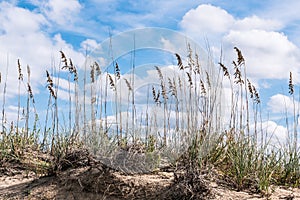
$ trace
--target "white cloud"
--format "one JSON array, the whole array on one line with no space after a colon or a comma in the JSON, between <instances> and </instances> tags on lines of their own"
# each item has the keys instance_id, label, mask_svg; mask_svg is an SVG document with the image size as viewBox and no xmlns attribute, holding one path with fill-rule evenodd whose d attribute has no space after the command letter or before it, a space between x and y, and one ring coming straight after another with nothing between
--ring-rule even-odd
<instances>
[{"instance_id":1,"label":"white cloud","mask_svg":"<svg viewBox=\"0 0 300 200\"><path fill-rule=\"evenodd\" d=\"M37 31L42 27L40 26L46 25L48 24L46 19L45 19L43 15L30 12L30 11L25 9L13 6L13 5L6 2L1 2L0 5L0 17L1 25L0 30L1 30L6 34L27 34L32 32Z\"/></svg>"},{"instance_id":2,"label":"white cloud","mask_svg":"<svg viewBox=\"0 0 300 200\"><path fill-rule=\"evenodd\" d=\"M299 14L299 10L296 8L299 8L300 4L300 2L297 0L289 0L288 3L283 1L277 0L271 1L272 3L267 6L260 14L263 15L267 16L270 18L277 19L280 21L284 22L285 24L290 22L299 20L300 19Z\"/></svg>"},{"instance_id":3,"label":"white cloud","mask_svg":"<svg viewBox=\"0 0 300 200\"><path fill-rule=\"evenodd\" d=\"M199 5L196 9L192 9L186 13L183 17L181 23L180 21L180 25L184 31L185 31L190 35L194 37L197 36L199 37L204 36L210 36L208 35L212 33L214 34L227 32L234 23L234 18L226 11L218 7L213 6L204 4L205 5Z\"/></svg>"},{"instance_id":4,"label":"white cloud","mask_svg":"<svg viewBox=\"0 0 300 200\"><path fill-rule=\"evenodd\" d=\"M277 79L287 79L289 71L293 71L295 68L299 70L299 58L300 53L298 48L294 44L290 42L286 36L281 33L261 30L249 30L247 31L230 31L229 34L224 37L224 42L227 46L229 52L229 47L238 46L242 51L244 55L246 62L248 75L260 79L266 79L270 78Z\"/></svg>"},{"instance_id":5,"label":"white cloud","mask_svg":"<svg viewBox=\"0 0 300 200\"><path fill-rule=\"evenodd\" d=\"M162 44L162 49L165 49L169 51L176 52L178 51L176 46L174 46L174 45L171 41L166 38L162 37L160 41Z\"/></svg>"},{"instance_id":6,"label":"white cloud","mask_svg":"<svg viewBox=\"0 0 300 200\"><path fill-rule=\"evenodd\" d=\"M60 25L66 25L74 23L74 19L82 7L78 1L76 0L46 0L48 1L44 1L40 2L40 5L46 16L51 20Z\"/></svg>"},{"instance_id":7,"label":"white cloud","mask_svg":"<svg viewBox=\"0 0 300 200\"><path fill-rule=\"evenodd\" d=\"M73 46L64 41L58 33L53 38L45 33L44 28L49 25L49 21L42 15L33 11L18 7L12 4L5 2L0 2L0 20L2 24L1 28L0 43L1 43L0 50L0 71L2 75L2 83L4 83L7 74L7 88L6 97L14 97L18 92L17 85L18 77L17 61L19 58L25 83L27 82L27 74L26 66L29 65L31 73L30 76L31 86L34 94L39 94L39 87L46 85L46 78L45 69L49 70L60 67L59 65L60 61L60 56L59 52L60 50L64 51L67 56L73 59L74 64L77 63L82 64L84 60L84 56L80 53L74 50ZM27 86L22 84L21 90L21 94L26 94ZM0 90L3 91L4 84L0 84Z\"/></svg>"},{"instance_id":8,"label":"white cloud","mask_svg":"<svg viewBox=\"0 0 300 200\"><path fill-rule=\"evenodd\" d=\"M60 88L58 88L57 91L57 95L58 99L63 100L67 102L69 102L69 101L71 97L71 101L74 102L75 96L75 94L71 92L69 92L66 90L64 90ZM64 111L64 107L62 107L63 109Z\"/></svg>"},{"instance_id":9,"label":"white cloud","mask_svg":"<svg viewBox=\"0 0 300 200\"><path fill-rule=\"evenodd\" d=\"M248 30L257 29L273 31L274 30L278 30L282 28L283 26L280 21L267 19L258 18L260 17L254 15L254 16L244 18L240 20L236 20L235 24L234 25L234 29L239 30Z\"/></svg>"},{"instance_id":10,"label":"white cloud","mask_svg":"<svg viewBox=\"0 0 300 200\"><path fill-rule=\"evenodd\" d=\"M261 133L262 135L263 133L264 141L264 142L268 142L269 145L274 145L278 147L281 145L285 144L287 141L288 135L288 131L286 127L279 125L275 122L270 120L269 121L265 121L260 124L256 125L258 126L257 134L258 132L258 139L261 143ZM250 129L253 131L254 131L254 125L251 125ZM262 128L262 133L260 128Z\"/></svg>"},{"instance_id":11,"label":"white cloud","mask_svg":"<svg viewBox=\"0 0 300 200\"><path fill-rule=\"evenodd\" d=\"M68 81L68 80L61 77L59 79L56 77L52 77L53 83L58 84L59 84L59 87L64 90L69 91L70 88L70 92L73 93L75 90L75 83L72 82L73 78L72 80L72 77L70 77L70 81Z\"/></svg>"},{"instance_id":12,"label":"white cloud","mask_svg":"<svg viewBox=\"0 0 300 200\"><path fill-rule=\"evenodd\" d=\"M297 101L292 99L291 97L285 95L279 94L277 94L272 96L267 104L268 105L268 109L273 113L278 113L282 114L283 113L292 114L294 113L294 105L296 106L295 110L296 108L297 110L297 106L300 105L300 102Z\"/></svg>"},{"instance_id":13,"label":"white cloud","mask_svg":"<svg viewBox=\"0 0 300 200\"><path fill-rule=\"evenodd\" d=\"M210 5L199 5L196 9L192 9L185 14L180 23L182 30L201 43L203 35L206 35L213 50L214 57L219 57L221 53L216 51L219 50L220 42L222 41L224 59L227 65L229 66L233 59L236 60L236 55L232 47L237 46L242 51L246 61L247 71L249 77L256 80L265 79L287 79L289 71L293 71L297 75L300 71L300 51L298 47L290 41L288 37L283 33L278 31L285 27L285 24L279 20L259 17L255 15L239 19L234 18L231 14L221 8Z\"/></svg>"},{"instance_id":14,"label":"white cloud","mask_svg":"<svg viewBox=\"0 0 300 200\"><path fill-rule=\"evenodd\" d=\"M261 11L260 15L266 16L273 19L276 19L285 25L283 31L289 35L289 39L299 46L300 46L300 42L299 35L300 27L299 23L300 17L299 13L300 1L296 0L289 0L288 3L283 1L278 0L274 0L270 5L266 6L266 8L262 11Z\"/></svg>"},{"instance_id":15,"label":"white cloud","mask_svg":"<svg viewBox=\"0 0 300 200\"><path fill-rule=\"evenodd\" d=\"M91 39L87 39L83 41L83 43L82 41L80 45L82 49L87 50L91 50L93 51L95 49L99 50L99 47L101 51L101 45L99 43L98 44L96 40Z\"/></svg>"}]
</instances>

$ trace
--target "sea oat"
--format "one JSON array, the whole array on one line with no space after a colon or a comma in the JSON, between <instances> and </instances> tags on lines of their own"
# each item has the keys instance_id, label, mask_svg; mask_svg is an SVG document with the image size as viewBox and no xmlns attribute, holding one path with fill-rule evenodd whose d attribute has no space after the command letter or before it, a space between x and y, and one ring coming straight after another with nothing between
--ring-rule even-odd
<instances>
[{"instance_id":1,"label":"sea oat","mask_svg":"<svg viewBox=\"0 0 300 200\"><path fill-rule=\"evenodd\" d=\"M132 88L129 82L125 77L124 79L129 91L132 91Z\"/></svg>"},{"instance_id":2,"label":"sea oat","mask_svg":"<svg viewBox=\"0 0 300 200\"><path fill-rule=\"evenodd\" d=\"M202 80L200 80L201 94L205 94L204 95L206 94L206 90L204 84Z\"/></svg>"},{"instance_id":3,"label":"sea oat","mask_svg":"<svg viewBox=\"0 0 300 200\"><path fill-rule=\"evenodd\" d=\"M29 65L27 65L27 73L30 78L31 71Z\"/></svg>"},{"instance_id":4,"label":"sea oat","mask_svg":"<svg viewBox=\"0 0 300 200\"><path fill-rule=\"evenodd\" d=\"M91 67L90 75L91 81L93 84L95 81L95 66L93 65L89 66Z\"/></svg>"},{"instance_id":5,"label":"sea oat","mask_svg":"<svg viewBox=\"0 0 300 200\"><path fill-rule=\"evenodd\" d=\"M61 68L63 69L67 69L68 68L67 59L64 53L62 52L64 51L60 51L61 55L61 59L64 64L65 65Z\"/></svg>"},{"instance_id":6,"label":"sea oat","mask_svg":"<svg viewBox=\"0 0 300 200\"><path fill-rule=\"evenodd\" d=\"M250 98L252 99L254 96L254 94L251 82L250 83L249 79L247 79L248 85L248 89L250 93Z\"/></svg>"},{"instance_id":7,"label":"sea oat","mask_svg":"<svg viewBox=\"0 0 300 200\"><path fill-rule=\"evenodd\" d=\"M292 72L290 72L289 83L289 94L292 95L293 95L294 91L294 87L292 75Z\"/></svg>"},{"instance_id":8,"label":"sea oat","mask_svg":"<svg viewBox=\"0 0 300 200\"><path fill-rule=\"evenodd\" d=\"M234 69L238 68L238 64L234 61L231 63L234 65Z\"/></svg>"},{"instance_id":9,"label":"sea oat","mask_svg":"<svg viewBox=\"0 0 300 200\"><path fill-rule=\"evenodd\" d=\"M153 99L155 103L160 104L159 98L160 96L160 91L158 90L157 94L156 91L154 87L152 85L152 91Z\"/></svg>"},{"instance_id":10,"label":"sea oat","mask_svg":"<svg viewBox=\"0 0 300 200\"><path fill-rule=\"evenodd\" d=\"M28 92L30 97L33 101L34 104L35 102L33 97L33 93L30 85L28 82L27 86L28 84Z\"/></svg>"},{"instance_id":11,"label":"sea oat","mask_svg":"<svg viewBox=\"0 0 300 200\"><path fill-rule=\"evenodd\" d=\"M158 104L162 103L161 102L159 99L160 95L160 91L158 89L157 95L155 99L155 102Z\"/></svg>"},{"instance_id":12,"label":"sea oat","mask_svg":"<svg viewBox=\"0 0 300 200\"><path fill-rule=\"evenodd\" d=\"M113 79L111 75L109 74L107 74L109 79L109 82L111 89L115 91L115 84Z\"/></svg>"},{"instance_id":13,"label":"sea oat","mask_svg":"<svg viewBox=\"0 0 300 200\"><path fill-rule=\"evenodd\" d=\"M186 73L188 77L188 81L191 87L193 87L193 84L192 79L190 73L186 72Z\"/></svg>"},{"instance_id":14,"label":"sea oat","mask_svg":"<svg viewBox=\"0 0 300 200\"><path fill-rule=\"evenodd\" d=\"M254 97L254 102L258 104L261 102L260 99L259 95L255 87L256 86L252 86L253 91L255 98Z\"/></svg>"},{"instance_id":15,"label":"sea oat","mask_svg":"<svg viewBox=\"0 0 300 200\"><path fill-rule=\"evenodd\" d=\"M161 71L159 67L157 66L155 66L156 69L158 73L160 80L163 81L163 76Z\"/></svg>"},{"instance_id":16,"label":"sea oat","mask_svg":"<svg viewBox=\"0 0 300 200\"><path fill-rule=\"evenodd\" d=\"M53 87L53 81L48 71L46 70L47 79L47 83L52 87Z\"/></svg>"},{"instance_id":17,"label":"sea oat","mask_svg":"<svg viewBox=\"0 0 300 200\"><path fill-rule=\"evenodd\" d=\"M19 58L17 61L18 67L18 71L19 75L18 79L22 81L23 80L23 76L20 63Z\"/></svg>"},{"instance_id":18,"label":"sea oat","mask_svg":"<svg viewBox=\"0 0 300 200\"><path fill-rule=\"evenodd\" d=\"M173 81L169 78L168 77L169 88L170 90L169 91L171 94L171 96L177 97L177 92L176 83L173 77Z\"/></svg>"},{"instance_id":19,"label":"sea oat","mask_svg":"<svg viewBox=\"0 0 300 200\"><path fill-rule=\"evenodd\" d=\"M208 86L208 88L211 88L211 83L209 75L207 71L205 71L206 75L207 82Z\"/></svg>"},{"instance_id":20,"label":"sea oat","mask_svg":"<svg viewBox=\"0 0 300 200\"><path fill-rule=\"evenodd\" d=\"M74 65L73 73L74 71L74 81L78 81L78 75L76 67Z\"/></svg>"},{"instance_id":21,"label":"sea oat","mask_svg":"<svg viewBox=\"0 0 300 200\"><path fill-rule=\"evenodd\" d=\"M156 98L156 91L154 87L152 85L152 92L153 100L157 99Z\"/></svg>"},{"instance_id":22,"label":"sea oat","mask_svg":"<svg viewBox=\"0 0 300 200\"><path fill-rule=\"evenodd\" d=\"M156 92L154 87L152 85L152 95L154 102L156 98Z\"/></svg>"},{"instance_id":23,"label":"sea oat","mask_svg":"<svg viewBox=\"0 0 300 200\"><path fill-rule=\"evenodd\" d=\"M48 87L48 88L52 97L55 99L57 98L53 89L49 84Z\"/></svg>"},{"instance_id":24,"label":"sea oat","mask_svg":"<svg viewBox=\"0 0 300 200\"><path fill-rule=\"evenodd\" d=\"M96 62L94 62L96 73L97 76L100 76L101 74L101 69L98 63Z\"/></svg>"},{"instance_id":25,"label":"sea oat","mask_svg":"<svg viewBox=\"0 0 300 200\"><path fill-rule=\"evenodd\" d=\"M116 61L115 68L115 74L118 80L120 79L120 69L118 64Z\"/></svg>"},{"instance_id":26,"label":"sea oat","mask_svg":"<svg viewBox=\"0 0 300 200\"><path fill-rule=\"evenodd\" d=\"M180 70L183 70L184 68L183 63L182 65L182 60L179 54L175 53L175 55L177 59L178 64L177 64Z\"/></svg>"},{"instance_id":27,"label":"sea oat","mask_svg":"<svg viewBox=\"0 0 300 200\"><path fill-rule=\"evenodd\" d=\"M228 69L224 64L220 63L219 64L221 67L224 73L224 76L228 76L226 77L230 78L230 73L229 75Z\"/></svg>"},{"instance_id":28,"label":"sea oat","mask_svg":"<svg viewBox=\"0 0 300 200\"><path fill-rule=\"evenodd\" d=\"M237 62L238 60L238 65L241 66L239 65L245 64L245 60L243 56L241 51L236 47L233 48L235 49L237 53L238 58Z\"/></svg>"},{"instance_id":29,"label":"sea oat","mask_svg":"<svg viewBox=\"0 0 300 200\"><path fill-rule=\"evenodd\" d=\"M234 75L235 77L235 81L233 81L237 84L243 84L244 82L242 79L241 71L240 71L238 67L237 68L236 66Z\"/></svg>"},{"instance_id":30,"label":"sea oat","mask_svg":"<svg viewBox=\"0 0 300 200\"><path fill-rule=\"evenodd\" d=\"M195 59L196 61L194 73L199 74L200 74L200 67L199 58L197 53L195 53Z\"/></svg>"},{"instance_id":31,"label":"sea oat","mask_svg":"<svg viewBox=\"0 0 300 200\"><path fill-rule=\"evenodd\" d=\"M75 71L74 67L75 68L71 59L69 59L69 71L71 74L74 73L74 69Z\"/></svg>"},{"instance_id":32,"label":"sea oat","mask_svg":"<svg viewBox=\"0 0 300 200\"><path fill-rule=\"evenodd\" d=\"M168 98L165 86L162 80L161 82L161 89L162 89L161 93L165 101L168 99Z\"/></svg>"},{"instance_id":33,"label":"sea oat","mask_svg":"<svg viewBox=\"0 0 300 200\"><path fill-rule=\"evenodd\" d=\"M46 69L47 81L48 84L47 88L48 88L50 93L52 97L56 99L57 98L55 93L53 89L53 81L48 71Z\"/></svg>"},{"instance_id":34,"label":"sea oat","mask_svg":"<svg viewBox=\"0 0 300 200\"><path fill-rule=\"evenodd\" d=\"M191 71L192 69L192 68L195 64L194 60L193 59L193 52L190 46L190 44L188 44L188 66L190 69Z\"/></svg>"}]
</instances>

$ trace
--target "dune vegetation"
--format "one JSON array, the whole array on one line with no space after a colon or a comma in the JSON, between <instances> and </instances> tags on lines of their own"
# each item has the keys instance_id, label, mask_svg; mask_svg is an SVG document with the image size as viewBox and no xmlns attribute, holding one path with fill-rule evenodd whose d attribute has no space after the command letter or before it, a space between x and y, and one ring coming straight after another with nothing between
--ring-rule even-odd
<instances>
[{"instance_id":1,"label":"dune vegetation","mask_svg":"<svg viewBox=\"0 0 300 200\"><path fill-rule=\"evenodd\" d=\"M2 101L0 147L0 162L4 171L6 166L22 166L24 170L31 171L41 177L57 176L67 169L85 166L94 167L101 164L103 170L108 169L127 175L141 174L153 174L165 171L173 173L172 185L162 190L163 195L158 193L153 194L134 192L124 189L122 185L117 186L120 192L116 193L113 186L100 189L79 181L79 185L83 188L90 186L95 193L102 193L104 197L152 199L213 199L214 193L208 182L214 182L238 191L250 191L267 198L272 195L274 186L300 187L300 157L298 135L297 131L299 110L296 102L297 96L291 72L287 86L289 94L294 101L294 116L282 116L286 121L288 133L286 141L279 141L262 127L262 109L259 91L247 76L245 60L240 49L234 46L236 57L231 66L226 66L221 59L217 65L210 62L200 63L197 53L188 45L186 55L175 54L173 58L177 60L176 73L168 73L161 66L153 66L153 70L157 73L158 84L147 86L144 94L146 102L141 112L138 107L135 96L138 85L135 84L134 67L132 74L122 75L122 68L116 60L112 62L114 69L110 72L106 71L96 62L86 63L85 71L80 75L76 65L61 51L61 63L45 72L45 84L49 92L48 106L45 110L45 118L41 118L36 108L35 91L31 89L29 65L26 75L19 59L16 68L19 73L17 81L18 87L18 99L17 120L6 121L6 74L2 73L1 83L4 89L1 93ZM68 82L67 104L60 104L59 81L60 74L64 74ZM21 95L25 84L27 96ZM26 108L22 107L20 102L26 102ZM104 186L107 180L98 179L103 181ZM60 113L64 111L64 119ZM81 75L84 80L78 80ZM144 190L140 188L135 191Z\"/></svg>"}]
</instances>

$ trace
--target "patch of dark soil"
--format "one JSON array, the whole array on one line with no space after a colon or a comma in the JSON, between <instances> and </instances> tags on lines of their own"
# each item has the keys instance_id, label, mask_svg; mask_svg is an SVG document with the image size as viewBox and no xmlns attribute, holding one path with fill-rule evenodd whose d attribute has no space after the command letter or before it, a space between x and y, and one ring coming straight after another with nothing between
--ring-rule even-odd
<instances>
[{"instance_id":1,"label":"patch of dark soil","mask_svg":"<svg viewBox=\"0 0 300 200\"><path fill-rule=\"evenodd\" d=\"M210 184L207 178L205 178L206 175L201 173L201 169L200 171L197 167L186 167L182 169L180 169L180 168L174 171L174 180L170 186L166 189L164 194L163 197L165 199L183 199L183 200L187 199L191 200L195 199L199 200L214 199L214 195L212 190L211 189Z\"/></svg>"},{"instance_id":2,"label":"patch of dark soil","mask_svg":"<svg viewBox=\"0 0 300 200\"><path fill-rule=\"evenodd\" d=\"M76 168L85 166L90 165L89 161L90 163L91 156L87 149L76 149L69 151L66 155L57 161L56 166L56 170L63 171L64 171L70 168Z\"/></svg>"}]
</instances>

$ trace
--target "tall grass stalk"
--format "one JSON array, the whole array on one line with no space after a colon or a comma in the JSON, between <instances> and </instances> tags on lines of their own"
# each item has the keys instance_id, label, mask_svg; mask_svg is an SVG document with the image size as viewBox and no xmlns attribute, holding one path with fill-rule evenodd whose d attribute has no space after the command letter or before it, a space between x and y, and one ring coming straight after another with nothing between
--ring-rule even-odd
<instances>
[{"instance_id":1,"label":"tall grass stalk","mask_svg":"<svg viewBox=\"0 0 300 200\"><path fill-rule=\"evenodd\" d=\"M132 89L131 84L125 77L124 79L127 86L128 91L127 102L126 118L125 133L125 144L127 145L128 138L129 128L129 116L130 102L131 92L133 92Z\"/></svg>"},{"instance_id":2,"label":"tall grass stalk","mask_svg":"<svg viewBox=\"0 0 300 200\"><path fill-rule=\"evenodd\" d=\"M6 138L6 132L5 128L6 129L5 125L6 121L5 111L6 97L7 84L8 76L9 60L9 55L7 55L7 60L6 71L4 84L3 89L2 107L2 130L3 138Z\"/></svg>"},{"instance_id":3,"label":"tall grass stalk","mask_svg":"<svg viewBox=\"0 0 300 200\"><path fill-rule=\"evenodd\" d=\"M83 126L84 124L83 129L83 137L82 135L84 142L87 142L87 122L86 105L87 87L86 89L87 83L87 60L86 58L84 65L84 69L83 86ZM87 50L86 49L86 54L87 54ZM86 56L87 59L87 55Z\"/></svg>"},{"instance_id":4,"label":"tall grass stalk","mask_svg":"<svg viewBox=\"0 0 300 200\"><path fill-rule=\"evenodd\" d=\"M131 83L132 90L131 103L132 110L131 111L131 123L132 140L134 144L136 140L135 135L135 116L136 112L135 103L135 95L134 97L135 89L135 70L136 48L136 43L135 36L134 34L133 43L133 48L132 63Z\"/></svg>"},{"instance_id":5,"label":"tall grass stalk","mask_svg":"<svg viewBox=\"0 0 300 200\"><path fill-rule=\"evenodd\" d=\"M21 109L20 100L21 96L20 92L21 94L20 88L21 90L20 86L21 88L21 83L23 80L23 76L21 66L19 59L18 59L17 63L18 69L18 104L17 119L17 126L16 131L17 135L19 131L20 115L20 107Z\"/></svg>"},{"instance_id":6,"label":"tall grass stalk","mask_svg":"<svg viewBox=\"0 0 300 200\"><path fill-rule=\"evenodd\" d=\"M297 112L296 114L296 105L295 101L294 90L293 77L292 72L290 72L289 77L289 93L292 97L293 107L293 135L292 140L294 141L293 146L294 147L292 147L296 154L297 150L297 143L298 135L297 131L298 123L298 116L299 116Z\"/></svg>"},{"instance_id":7,"label":"tall grass stalk","mask_svg":"<svg viewBox=\"0 0 300 200\"><path fill-rule=\"evenodd\" d=\"M99 132L102 133L103 131L103 122L102 118L103 102L103 85L102 72L100 67L98 63L95 60L94 65L96 66L95 71L96 69L96 78L97 76L96 83L98 89L97 92L96 102L97 101L96 105L98 116L99 123L98 128L99 126Z\"/></svg>"},{"instance_id":8,"label":"tall grass stalk","mask_svg":"<svg viewBox=\"0 0 300 200\"><path fill-rule=\"evenodd\" d=\"M26 136L25 135L26 140L28 138L29 130L29 120L30 104L30 95L31 94L27 93L27 99L26 103L27 102L25 118L25 130ZM27 69L27 84L29 87L30 83L30 72L29 67L27 67L28 71Z\"/></svg>"},{"instance_id":9,"label":"tall grass stalk","mask_svg":"<svg viewBox=\"0 0 300 200\"><path fill-rule=\"evenodd\" d=\"M90 95L91 117L91 129L90 129L92 137L92 140L95 141L96 127L95 109L96 97L94 93L95 91L94 87L95 87L95 69L96 66L93 64L89 67L91 67L90 72L91 83L90 88Z\"/></svg>"}]
</instances>

